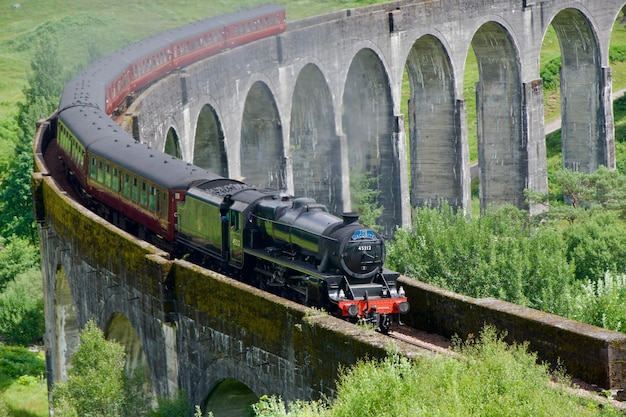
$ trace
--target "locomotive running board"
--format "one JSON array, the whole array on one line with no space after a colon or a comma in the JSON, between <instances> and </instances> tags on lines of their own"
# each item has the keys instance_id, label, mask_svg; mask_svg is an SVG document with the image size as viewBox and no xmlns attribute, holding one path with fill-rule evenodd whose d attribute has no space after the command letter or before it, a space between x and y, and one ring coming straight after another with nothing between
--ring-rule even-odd
<instances>
[{"instance_id":1,"label":"locomotive running board","mask_svg":"<svg viewBox=\"0 0 626 417\"><path fill-rule=\"evenodd\" d=\"M250 249L244 249L244 253L245 253L272 263L277 264L302 273L308 275L327 279L332 277L341 278L341 275L320 273L320 272L309 264L309 263L297 260L293 260L280 255L276 256L271 254L264 250Z\"/></svg>"}]
</instances>

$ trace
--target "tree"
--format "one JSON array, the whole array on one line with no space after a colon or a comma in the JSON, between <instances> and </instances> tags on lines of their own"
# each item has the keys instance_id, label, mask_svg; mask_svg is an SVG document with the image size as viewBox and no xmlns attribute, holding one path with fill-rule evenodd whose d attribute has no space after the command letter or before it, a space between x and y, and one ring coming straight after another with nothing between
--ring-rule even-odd
<instances>
[{"instance_id":1,"label":"tree","mask_svg":"<svg viewBox=\"0 0 626 417\"><path fill-rule=\"evenodd\" d=\"M62 415L93 416L121 416L123 408L123 378L125 359L124 348L117 343L106 341L102 332L91 319L80 334L80 346L70 360L71 367L68 372L68 380L57 383L54 389L54 405Z\"/></svg>"},{"instance_id":2,"label":"tree","mask_svg":"<svg viewBox=\"0 0 626 417\"><path fill-rule=\"evenodd\" d=\"M361 223L376 231L379 231L383 228L377 223L385 208L378 203L379 190L375 187L378 182L378 177L371 177L366 173L362 173L355 170L350 174L350 184L352 205L359 214Z\"/></svg>"},{"instance_id":3,"label":"tree","mask_svg":"<svg viewBox=\"0 0 626 417\"><path fill-rule=\"evenodd\" d=\"M58 40L48 31L43 31L41 35L37 38L31 67L32 73L27 77L28 83L23 91L26 101L18 104L18 122L25 135L32 139L34 132L35 122L40 119L47 117L55 110L67 79L63 72L63 66L58 54Z\"/></svg>"},{"instance_id":4,"label":"tree","mask_svg":"<svg viewBox=\"0 0 626 417\"><path fill-rule=\"evenodd\" d=\"M144 389L148 376L144 369L136 369L129 375L124 371L125 361L124 348L118 342L106 340L103 333L91 319L80 333L80 344L76 353L71 357L67 380L56 383L53 390L54 415L64 417L146 417L187 417L193 410L183 392L179 392L174 398L160 398L157 410L150 410L151 398ZM201 413L197 406L194 417L200 417Z\"/></svg>"},{"instance_id":5,"label":"tree","mask_svg":"<svg viewBox=\"0 0 626 417\"><path fill-rule=\"evenodd\" d=\"M40 342L45 331L44 314L44 305L41 274L39 269L34 268L20 274L8 284L4 292L0 293L0 333L8 344L29 345Z\"/></svg>"},{"instance_id":6,"label":"tree","mask_svg":"<svg viewBox=\"0 0 626 417\"><path fill-rule=\"evenodd\" d=\"M63 73L62 65L58 55L58 41L48 32L44 32L36 41L33 59L31 63L32 74L28 75L28 83L24 90L26 101L18 103L18 113L16 117L18 131L14 146L14 154L6 167L6 172L2 173L3 180L0 186L0 234L6 238L14 234L27 237L35 244L36 240L36 231L34 225L30 177L33 169L32 154L32 142L37 121L50 115L56 108L64 85L67 78Z\"/></svg>"},{"instance_id":7,"label":"tree","mask_svg":"<svg viewBox=\"0 0 626 417\"><path fill-rule=\"evenodd\" d=\"M0 239L0 292L4 291L7 286L12 281L21 273L39 267L39 249L31 244L28 240L14 236L10 240Z\"/></svg>"}]
</instances>

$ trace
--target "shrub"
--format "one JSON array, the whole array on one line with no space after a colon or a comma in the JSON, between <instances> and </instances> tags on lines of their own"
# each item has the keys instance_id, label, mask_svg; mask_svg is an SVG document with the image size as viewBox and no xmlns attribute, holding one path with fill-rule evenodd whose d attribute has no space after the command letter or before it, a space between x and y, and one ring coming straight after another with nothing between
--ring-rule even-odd
<instances>
[{"instance_id":1,"label":"shrub","mask_svg":"<svg viewBox=\"0 0 626 417\"><path fill-rule=\"evenodd\" d=\"M516 303L561 314L569 305L559 298L573 277L573 273L565 255L563 243L558 232L550 228L537 229L531 222L526 212L507 206L476 219L469 219L460 214L455 214L449 206L444 205L440 209L422 208L417 210L414 217L413 230L404 229L397 231L388 248L387 266L406 275L456 292L475 297L495 297Z\"/></svg>"},{"instance_id":2,"label":"shrub","mask_svg":"<svg viewBox=\"0 0 626 417\"><path fill-rule=\"evenodd\" d=\"M595 210L588 215L579 219L568 227L563 233L564 240L567 247L568 258L575 267L575 276L579 279L585 280L589 279L594 280L601 278L607 271L618 272L626 270L626 226L619 217L620 213L603 210Z\"/></svg>"},{"instance_id":3,"label":"shrub","mask_svg":"<svg viewBox=\"0 0 626 417\"><path fill-rule=\"evenodd\" d=\"M626 311L623 306L626 305L626 275L618 275L607 273L601 278L594 281L588 280L581 285L576 297L575 309L572 315L574 319L615 331L626 332Z\"/></svg>"},{"instance_id":4,"label":"shrub","mask_svg":"<svg viewBox=\"0 0 626 417\"><path fill-rule=\"evenodd\" d=\"M543 81L543 85L544 89L549 90L554 90L559 87L560 81L560 72L562 65L562 61L560 55L559 57L554 58L549 61L541 68L540 72L540 76Z\"/></svg>"},{"instance_id":5,"label":"shrub","mask_svg":"<svg viewBox=\"0 0 626 417\"><path fill-rule=\"evenodd\" d=\"M93 321L89 321L80 335L80 344L77 351L70 359L70 366L67 380L56 382L54 389L54 408L65 413L70 413L74 412L78 415L111 416L121 416L121 410L123 406L123 392L122 377L124 370L124 350L122 346L116 343L106 341L103 334Z\"/></svg>"},{"instance_id":6,"label":"shrub","mask_svg":"<svg viewBox=\"0 0 626 417\"><path fill-rule=\"evenodd\" d=\"M186 417L191 415L192 409L183 391L179 391L174 398L159 398L158 403L159 404L157 409L150 412L148 417Z\"/></svg>"},{"instance_id":7,"label":"shrub","mask_svg":"<svg viewBox=\"0 0 626 417\"><path fill-rule=\"evenodd\" d=\"M362 362L343 373L339 380L336 399L327 415L335 417L388 415L401 416L541 416L576 416L620 415L617 410L575 397L565 389L570 384L567 378L557 375L561 385L551 389L553 375L546 364L537 364L536 355L529 353L526 345L509 345L491 328L485 328L478 338L456 346L457 356L431 356L414 361L392 354L386 360Z\"/></svg>"},{"instance_id":8,"label":"shrub","mask_svg":"<svg viewBox=\"0 0 626 417\"><path fill-rule=\"evenodd\" d=\"M43 294L41 272L33 268L17 276L6 288L4 292L0 293L0 332L10 344L27 345L40 342L45 331Z\"/></svg>"},{"instance_id":9,"label":"shrub","mask_svg":"<svg viewBox=\"0 0 626 417\"><path fill-rule=\"evenodd\" d=\"M41 356L36 353L30 352L27 348L14 346L7 346L0 343L0 374L6 378L16 379L22 376L27 375L39 378L41 375L46 373L45 361Z\"/></svg>"},{"instance_id":10,"label":"shrub","mask_svg":"<svg viewBox=\"0 0 626 417\"><path fill-rule=\"evenodd\" d=\"M10 240L0 239L0 292L4 291L7 285L20 273L32 268L39 268L39 248L31 244L27 239L13 236Z\"/></svg>"},{"instance_id":11,"label":"shrub","mask_svg":"<svg viewBox=\"0 0 626 417\"><path fill-rule=\"evenodd\" d=\"M609 49L609 61L611 64L619 62L623 62L626 61L626 46L624 45L612 45Z\"/></svg>"}]
</instances>

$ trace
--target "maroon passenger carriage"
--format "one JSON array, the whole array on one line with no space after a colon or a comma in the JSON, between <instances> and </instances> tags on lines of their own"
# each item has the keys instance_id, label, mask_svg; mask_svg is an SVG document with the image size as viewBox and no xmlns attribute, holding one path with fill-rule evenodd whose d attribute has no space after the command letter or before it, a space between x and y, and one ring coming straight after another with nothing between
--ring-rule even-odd
<instances>
[{"instance_id":1,"label":"maroon passenger carriage","mask_svg":"<svg viewBox=\"0 0 626 417\"><path fill-rule=\"evenodd\" d=\"M202 20L183 27L171 30L142 41L106 58L100 65L106 65L109 73L114 74L113 78L105 81L106 99L106 113L110 115L132 92L146 86L171 71L215 54L223 50L280 33L285 30L286 25L284 8L276 5L264 5L256 8L218 17Z\"/></svg>"}]
</instances>

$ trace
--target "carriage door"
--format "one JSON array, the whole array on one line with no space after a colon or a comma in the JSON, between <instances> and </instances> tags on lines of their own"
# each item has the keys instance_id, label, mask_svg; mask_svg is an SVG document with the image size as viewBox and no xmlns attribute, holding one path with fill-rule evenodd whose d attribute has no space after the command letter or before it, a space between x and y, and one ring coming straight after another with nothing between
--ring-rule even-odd
<instances>
[{"instance_id":1,"label":"carriage door","mask_svg":"<svg viewBox=\"0 0 626 417\"><path fill-rule=\"evenodd\" d=\"M228 222L229 220L230 264L239 268L242 264L243 258L242 235L242 231L241 212L233 210L229 210Z\"/></svg>"}]
</instances>

